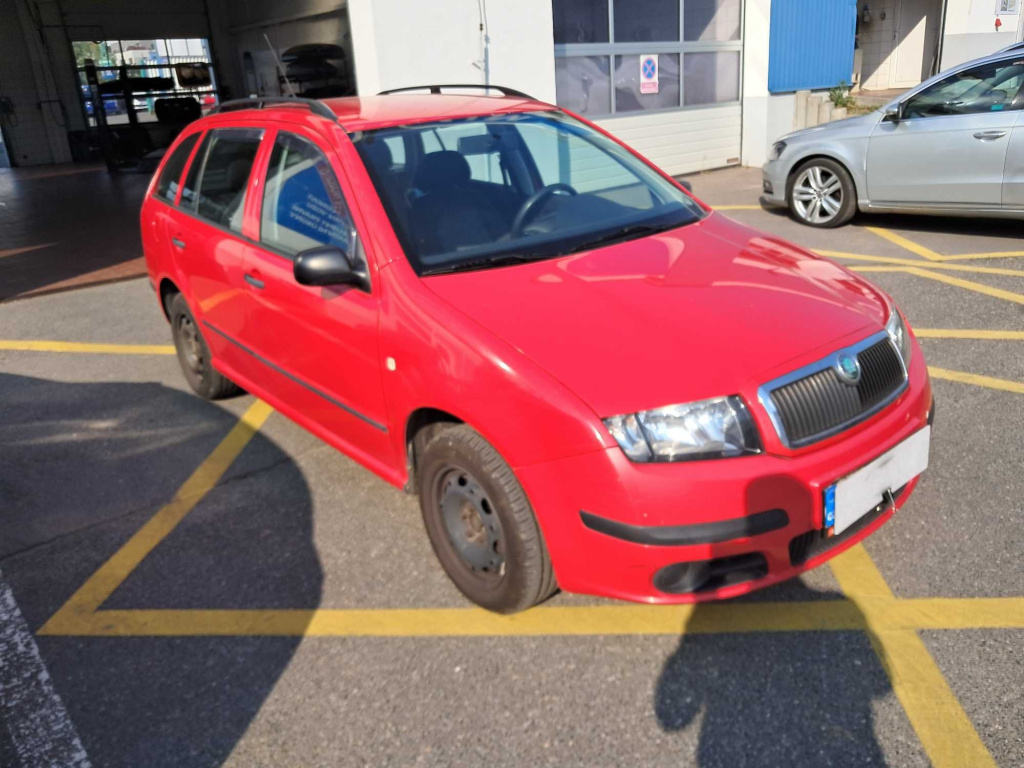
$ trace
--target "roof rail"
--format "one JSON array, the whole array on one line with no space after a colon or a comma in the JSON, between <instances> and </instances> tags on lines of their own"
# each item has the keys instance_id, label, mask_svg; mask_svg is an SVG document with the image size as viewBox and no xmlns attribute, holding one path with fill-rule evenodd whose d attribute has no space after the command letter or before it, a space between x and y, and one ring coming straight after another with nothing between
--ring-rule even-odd
<instances>
[{"instance_id":1,"label":"roof rail","mask_svg":"<svg viewBox=\"0 0 1024 768\"><path fill-rule=\"evenodd\" d=\"M402 92L422 90L429 90L431 94L441 94L441 88L479 89L500 91L503 96L519 97L533 100L533 97L520 91L507 87L495 85L471 84L435 84L433 85L426 85L405 87L386 90L379 92L378 95L388 95Z\"/></svg>"},{"instance_id":2,"label":"roof rail","mask_svg":"<svg viewBox=\"0 0 1024 768\"><path fill-rule=\"evenodd\" d=\"M225 101L207 114L211 114L246 109L261 109L281 105L303 106L309 108L314 114L332 121L337 121L337 115L329 108L319 100L296 97L255 97Z\"/></svg>"}]
</instances>

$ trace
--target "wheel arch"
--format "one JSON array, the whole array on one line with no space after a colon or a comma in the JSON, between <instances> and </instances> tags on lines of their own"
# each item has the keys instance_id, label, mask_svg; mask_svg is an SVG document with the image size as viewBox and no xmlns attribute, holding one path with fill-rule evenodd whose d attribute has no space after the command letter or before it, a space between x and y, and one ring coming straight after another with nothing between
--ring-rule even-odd
<instances>
[{"instance_id":1,"label":"wheel arch","mask_svg":"<svg viewBox=\"0 0 1024 768\"><path fill-rule=\"evenodd\" d=\"M419 407L412 411L406 419L403 444L405 448L405 464L407 469L408 477L405 487L406 493L415 493L416 483L417 453L436 432L446 426L467 423L466 420L448 411L433 407Z\"/></svg>"},{"instance_id":2,"label":"wheel arch","mask_svg":"<svg viewBox=\"0 0 1024 768\"><path fill-rule=\"evenodd\" d=\"M172 296L181 293L181 289L168 277L164 277L160 281L158 288L158 292L161 309L167 321L170 322L169 305Z\"/></svg>"},{"instance_id":3,"label":"wheel arch","mask_svg":"<svg viewBox=\"0 0 1024 768\"><path fill-rule=\"evenodd\" d=\"M849 159L834 153L819 150L813 151L793 162L786 179L786 203L790 203L789 198L793 181L798 171L809 161L819 159L825 159L840 164L850 177L854 187L855 196L858 203L861 199L862 187L863 183L859 178L860 172L854 168Z\"/></svg>"}]
</instances>

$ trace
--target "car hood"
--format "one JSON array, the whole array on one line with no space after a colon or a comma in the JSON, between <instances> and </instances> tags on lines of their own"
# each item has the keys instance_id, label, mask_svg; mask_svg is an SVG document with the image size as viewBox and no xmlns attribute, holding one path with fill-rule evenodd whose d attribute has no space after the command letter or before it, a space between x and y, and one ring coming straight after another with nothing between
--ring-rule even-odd
<instances>
[{"instance_id":1,"label":"car hood","mask_svg":"<svg viewBox=\"0 0 1024 768\"><path fill-rule=\"evenodd\" d=\"M601 417L744 391L824 355L833 347L858 340L884 327L887 299L866 282L832 262L735 223L716 213L701 221L675 230L583 253L516 266L424 278L425 284L444 300L530 358L582 398Z\"/></svg>"},{"instance_id":2,"label":"car hood","mask_svg":"<svg viewBox=\"0 0 1024 768\"><path fill-rule=\"evenodd\" d=\"M829 137L855 138L870 135L880 119L880 111L876 110L867 114L829 122L824 124L792 132L780 138L779 141L791 142L800 139L813 139Z\"/></svg>"}]
</instances>

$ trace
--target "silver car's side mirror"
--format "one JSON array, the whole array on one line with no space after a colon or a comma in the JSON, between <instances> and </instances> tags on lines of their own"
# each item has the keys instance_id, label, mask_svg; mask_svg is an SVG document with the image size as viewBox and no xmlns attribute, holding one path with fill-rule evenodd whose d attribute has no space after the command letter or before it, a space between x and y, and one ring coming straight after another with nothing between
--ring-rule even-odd
<instances>
[{"instance_id":1,"label":"silver car's side mirror","mask_svg":"<svg viewBox=\"0 0 1024 768\"><path fill-rule=\"evenodd\" d=\"M897 106L887 108L884 112L883 117L883 121L896 123L900 121L901 117L901 108L898 104Z\"/></svg>"}]
</instances>

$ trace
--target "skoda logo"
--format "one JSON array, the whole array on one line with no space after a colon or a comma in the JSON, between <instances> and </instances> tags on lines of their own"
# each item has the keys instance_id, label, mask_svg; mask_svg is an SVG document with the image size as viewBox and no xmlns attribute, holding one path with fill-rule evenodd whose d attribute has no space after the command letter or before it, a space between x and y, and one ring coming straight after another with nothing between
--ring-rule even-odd
<instances>
[{"instance_id":1,"label":"skoda logo","mask_svg":"<svg viewBox=\"0 0 1024 768\"><path fill-rule=\"evenodd\" d=\"M836 366L837 371L842 381L847 384L854 385L859 382L861 375L861 371L859 363L856 357L848 353L843 352L838 355Z\"/></svg>"}]
</instances>

